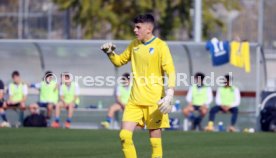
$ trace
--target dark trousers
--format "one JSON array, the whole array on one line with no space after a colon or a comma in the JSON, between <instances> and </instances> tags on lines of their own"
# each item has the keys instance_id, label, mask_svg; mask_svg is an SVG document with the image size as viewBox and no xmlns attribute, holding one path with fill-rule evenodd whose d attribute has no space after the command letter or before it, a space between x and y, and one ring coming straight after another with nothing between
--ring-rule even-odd
<instances>
[{"instance_id":1,"label":"dark trousers","mask_svg":"<svg viewBox=\"0 0 276 158\"><path fill-rule=\"evenodd\" d=\"M215 115L220 111L224 112L225 113L221 107L222 106L217 106L217 105L213 107L212 107L210 111L209 117L209 121L213 121L213 123L215 119ZM229 109L229 112L232 114L231 119L231 124L233 127L236 123L238 116L238 109L237 107L233 107Z\"/></svg>"}]
</instances>

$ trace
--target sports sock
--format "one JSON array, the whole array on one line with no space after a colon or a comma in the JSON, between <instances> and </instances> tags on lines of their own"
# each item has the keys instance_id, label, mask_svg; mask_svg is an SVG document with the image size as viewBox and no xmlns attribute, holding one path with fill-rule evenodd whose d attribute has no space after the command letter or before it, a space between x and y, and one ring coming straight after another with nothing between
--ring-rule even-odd
<instances>
[{"instance_id":1,"label":"sports sock","mask_svg":"<svg viewBox=\"0 0 276 158\"><path fill-rule=\"evenodd\" d=\"M24 116L24 111L19 111L19 121L23 126Z\"/></svg>"},{"instance_id":2,"label":"sports sock","mask_svg":"<svg viewBox=\"0 0 276 158\"><path fill-rule=\"evenodd\" d=\"M189 120L192 121L196 118L195 117L193 113L190 113L188 117Z\"/></svg>"},{"instance_id":3,"label":"sports sock","mask_svg":"<svg viewBox=\"0 0 276 158\"><path fill-rule=\"evenodd\" d=\"M194 125L196 126L200 126L201 122L203 118L200 114L199 116L196 117L194 121Z\"/></svg>"},{"instance_id":4,"label":"sports sock","mask_svg":"<svg viewBox=\"0 0 276 158\"><path fill-rule=\"evenodd\" d=\"M59 123L60 122L60 118L58 117L56 117L55 120L55 122Z\"/></svg>"},{"instance_id":5,"label":"sports sock","mask_svg":"<svg viewBox=\"0 0 276 158\"><path fill-rule=\"evenodd\" d=\"M112 122L112 118L108 116L107 116L106 120L109 124L110 123Z\"/></svg>"},{"instance_id":6,"label":"sports sock","mask_svg":"<svg viewBox=\"0 0 276 158\"><path fill-rule=\"evenodd\" d=\"M152 158L162 158L163 153L162 150L162 143L161 138L150 138L150 140L152 147Z\"/></svg>"},{"instance_id":7,"label":"sports sock","mask_svg":"<svg viewBox=\"0 0 276 158\"><path fill-rule=\"evenodd\" d=\"M7 122L7 120L5 112L3 112L0 114L3 121Z\"/></svg>"},{"instance_id":8,"label":"sports sock","mask_svg":"<svg viewBox=\"0 0 276 158\"><path fill-rule=\"evenodd\" d=\"M72 119L71 118L67 118L66 122L71 123Z\"/></svg>"}]
</instances>

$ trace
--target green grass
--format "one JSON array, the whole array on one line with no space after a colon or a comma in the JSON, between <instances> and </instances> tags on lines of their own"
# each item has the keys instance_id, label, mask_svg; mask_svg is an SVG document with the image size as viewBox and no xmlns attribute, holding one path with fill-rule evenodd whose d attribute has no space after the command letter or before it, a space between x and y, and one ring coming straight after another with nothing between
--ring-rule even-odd
<instances>
[{"instance_id":1,"label":"green grass","mask_svg":"<svg viewBox=\"0 0 276 158\"><path fill-rule=\"evenodd\" d=\"M0 157L3 158L122 158L123 156L120 146L120 142L118 136L119 131L93 130L76 130L54 129L29 129L24 128L20 129L0 129ZM276 134L270 133L257 133L253 134L239 133L192 133L169 131L163 133L164 158L275 158L276 152ZM147 132L137 131L134 136L134 140L139 158L150 158L151 150Z\"/></svg>"}]
</instances>

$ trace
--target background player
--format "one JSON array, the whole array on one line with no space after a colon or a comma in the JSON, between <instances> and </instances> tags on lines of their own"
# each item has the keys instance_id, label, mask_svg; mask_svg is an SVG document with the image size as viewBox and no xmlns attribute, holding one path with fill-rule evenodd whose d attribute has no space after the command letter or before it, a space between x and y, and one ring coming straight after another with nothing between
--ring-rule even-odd
<instances>
[{"instance_id":1,"label":"background player","mask_svg":"<svg viewBox=\"0 0 276 158\"><path fill-rule=\"evenodd\" d=\"M216 96L216 106L212 107L210 111L208 124L206 128L207 131L212 131L214 130L214 126L215 116L219 111L222 111L224 113L230 112L232 114L231 119L231 124L228 129L231 133L232 132L236 131L235 125L238 117L238 107L240 103L240 92L238 88L232 85L231 78L231 76L227 75L225 75L225 86L223 87L218 88Z\"/></svg>"},{"instance_id":2,"label":"background player","mask_svg":"<svg viewBox=\"0 0 276 158\"><path fill-rule=\"evenodd\" d=\"M37 109L39 108L37 107L42 107L47 109L47 119L50 120L52 113L53 106L57 104L59 95L58 94L58 86L57 81L53 80L55 79L52 72L51 71L47 71L44 76L43 79L40 83L32 84L31 85L32 88L36 88L40 90L40 94L39 101L38 103L34 103L30 105L30 108Z\"/></svg>"},{"instance_id":3,"label":"background player","mask_svg":"<svg viewBox=\"0 0 276 158\"><path fill-rule=\"evenodd\" d=\"M195 81L195 84L190 87L188 93L186 97L188 104L183 110L183 112L184 116L190 119L191 122L192 120L192 129L195 130L197 126L198 128L199 126L199 130L201 130L201 122L202 120L208 112L208 108L213 99L212 89L211 88L204 85L204 80L205 76L203 73L197 72L194 77ZM199 112L198 116L196 116L192 113L195 111L197 111Z\"/></svg>"},{"instance_id":4,"label":"background player","mask_svg":"<svg viewBox=\"0 0 276 158\"><path fill-rule=\"evenodd\" d=\"M129 73L125 73L122 75L122 79L121 84L120 82L116 88L115 93L116 104L115 102L113 105L112 104L108 110L108 114L106 120L106 121L101 122L101 125L105 128L109 128L112 121L116 112L119 111L123 110L128 101L130 95L131 89L130 79L130 75Z\"/></svg>"},{"instance_id":5,"label":"background player","mask_svg":"<svg viewBox=\"0 0 276 158\"><path fill-rule=\"evenodd\" d=\"M25 103L27 98L28 92L28 88L26 84L22 82L20 75L21 74L17 71L13 71L12 74L12 78L13 82L9 84L8 91L9 97L4 107L9 108L15 109L19 109L19 122L22 124L24 117L24 112L26 108L26 104Z\"/></svg>"},{"instance_id":6,"label":"background player","mask_svg":"<svg viewBox=\"0 0 276 158\"><path fill-rule=\"evenodd\" d=\"M4 84L2 80L0 78L0 113L3 123L1 124L7 124L8 127L9 125L9 123L8 123L4 107Z\"/></svg>"},{"instance_id":7,"label":"background player","mask_svg":"<svg viewBox=\"0 0 276 158\"><path fill-rule=\"evenodd\" d=\"M60 127L60 114L61 108L65 108L68 111L66 120L65 125L66 128L70 128L74 110L75 106L78 106L80 102L79 97L79 93L80 93L78 84L72 81L71 74L67 73L62 73L61 78L62 76L62 83L60 86L60 91L59 89L60 95L60 101L57 105L55 111L55 120L52 124L53 129L54 128L56 128Z\"/></svg>"}]
</instances>

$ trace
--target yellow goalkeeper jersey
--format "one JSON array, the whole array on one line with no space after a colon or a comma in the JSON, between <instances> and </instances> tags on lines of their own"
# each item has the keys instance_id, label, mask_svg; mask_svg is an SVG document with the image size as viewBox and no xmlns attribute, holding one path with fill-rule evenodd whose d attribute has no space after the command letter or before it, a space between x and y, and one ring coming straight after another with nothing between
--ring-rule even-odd
<instances>
[{"instance_id":1,"label":"yellow goalkeeper jersey","mask_svg":"<svg viewBox=\"0 0 276 158\"><path fill-rule=\"evenodd\" d=\"M250 47L249 42L241 42L233 41L231 44L231 50L230 63L235 66L237 67L244 68L247 73L249 73L251 71L250 58Z\"/></svg>"},{"instance_id":2,"label":"yellow goalkeeper jersey","mask_svg":"<svg viewBox=\"0 0 276 158\"><path fill-rule=\"evenodd\" d=\"M164 92L164 83L167 83L168 87L175 87L175 70L173 60L169 49L167 43L156 37L154 37L147 42L143 43L137 39L133 40L130 45L126 48L124 52L119 55L113 53L109 55L111 61L117 68L131 61L133 77L133 84L130 97L129 102L139 105L151 106L157 104L157 103L165 93ZM168 79L167 81L163 79L166 73Z\"/></svg>"}]
</instances>

